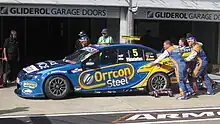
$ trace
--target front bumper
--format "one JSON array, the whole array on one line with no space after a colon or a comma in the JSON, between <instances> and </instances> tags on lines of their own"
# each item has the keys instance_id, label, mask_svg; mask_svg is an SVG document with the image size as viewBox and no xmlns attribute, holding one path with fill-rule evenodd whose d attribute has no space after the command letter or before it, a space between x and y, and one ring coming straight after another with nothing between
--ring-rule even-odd
<instances>
[{"instance_id":1,"label":"front bumper","mask_svg":"<svg viewBox=\"0 0 220 124\"><path fill-rule=\"evenodd\" d=\"M41 90L36 89L26 88L17 83L17 87L14 91L14 93L20 97L27 98L44 98L45 97L43 93L44 92L38 92Z\"/></svg>"}]
</instances>

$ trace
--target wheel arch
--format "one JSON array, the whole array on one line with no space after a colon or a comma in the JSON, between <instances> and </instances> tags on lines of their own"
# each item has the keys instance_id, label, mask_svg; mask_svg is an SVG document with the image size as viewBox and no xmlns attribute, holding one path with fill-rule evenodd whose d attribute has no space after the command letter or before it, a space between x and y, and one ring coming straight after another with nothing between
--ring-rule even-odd
<instances>
[{"instance_id":1,"label":"wheel arch","mask_svg":"<svg viewBox=\"0 0 220 124\"><path fill-rule=\"evenodd\" d=\"M50 78L52 76L61 76L65 77L68 81L70 85L71 90L74 90L74 86L72 85L71 80L68 78L69 77L64 74L60 73L54 73L56 74L51 74L46 77L43 82L42 87L44 95L47 96L45 94L44 87L45 89L45 84L48 78Z\"/></svg>"},{"instance_id":2,"label":"wheel arch","mask_svg":"<svg viewBox=\"0 0 220 124\"><path fill-rule=\"evenodd\" d=\"M149 83L150 83L152 77L157 74L162 74L166 76L168 81L168 86L172 85L171 84L170 78L169 77L167 73L162 71L160 71L153 73L149 78L149 80L147 82L146 88L149 92L149 88L147 87L149 87Z\"/></svg>"}]
</instances>

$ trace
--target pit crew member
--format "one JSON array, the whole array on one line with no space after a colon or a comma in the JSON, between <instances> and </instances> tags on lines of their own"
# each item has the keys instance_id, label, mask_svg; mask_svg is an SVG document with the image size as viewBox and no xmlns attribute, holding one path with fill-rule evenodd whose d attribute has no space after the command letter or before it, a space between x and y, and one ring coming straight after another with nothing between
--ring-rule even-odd
<instances>
[{"instance_id":1,"label":"pit crew member","mask_svg":"<svg viewBox=\"0 0 220 124\"><path fill-rule=\"evenodd\" d=\"M177 99L181 100L185 100L188 99L187 93L188 91L187 87L188 88L191 86L186 86L185 79L186 68L186 64L184 60L181 55L181 52L178 46L174 45L173 46L170 40L166 40L163 44L164 48L165 51L153 62L148 65L150 66L154 65L158 63L165 58L169 56L169 57L173 63L175 67L175 71L179 86L180 91L182 91L182 95L181 93L179 97L177 97Z\"/></svg>"},{"instance_id":2,"label":"pit crew member","mask_svg":"<svg viewBox=\"0 0 220 124\"><path fill-rule=\"evenodd\" d=\"M214 95L214 91L212 87L211 81L207 73L207 70L206 70L208 62L207 59L207 57L203 49L202 50L202 45L198 43L195 37L191 36L192 37L187 38L188 45L192 47L191 52L191 54L186 58L185 59L186 62L190 62L191 61L195 58L196 64L196 66L194 70L193 71L193 75L195 78L199 78L199 76L205 77L204 78L207 90L207 95Z\"/></svg>"},{"instance_id":3,"label":"pit crew member","mask_svg":"<svg viewBox=\"0 0 220 124\"><path fill-rule=\"evenodd\" d=\"M186 65L187 70L186 79L187 80L186 83L189 83L194 82L192 83L193 89L191 88L188 89L192 90L188 92L188 95L197 95L198 88L196 82L195 83L194 79L191 74L191 70L193 70L195 66L195 61L190 61L192 62L188 62L186 63L187 67ZM186 38L180 38L178 43L179 47L182 51L182 56L184 59L187 55L187 53L191 52L191 47L189 46L188 45ZM187 86L191 86L189 85L191 84L187 85Z\"/></svg>"}]
</instances>

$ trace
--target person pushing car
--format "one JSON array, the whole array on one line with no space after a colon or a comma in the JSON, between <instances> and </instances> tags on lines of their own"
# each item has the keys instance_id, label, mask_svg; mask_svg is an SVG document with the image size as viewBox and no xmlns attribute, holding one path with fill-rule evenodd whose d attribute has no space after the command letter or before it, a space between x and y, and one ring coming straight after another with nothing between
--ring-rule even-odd
<instances>
[{"instance_id":1,"label":"person pushing car","mask_svg":"<svg viewBox=\"0 0 220 124\"><path fill-rule=\"evenodd\" d=\"M193 71L193 75L195 78L199 78L199 76L202 76L204 78L207 90L207 95L214 95L214 90L213 90L211 81L209 77L206 69L207 67L208 62L207 57L203 49L202 50L202 45L199 43L197 41L195 37L192 36L187 38L188 45L192 47L191 54L186 58L185 59L186 62L192 61L194 58L196 62L196 66L194 70Z\"/></svg>"},{"instance_id":2,"label":"person pushing car","mask_svg":"<svg viewBox=\"0 0 220 124\"><path fill-rule=\"evenodd\" d=\"M182 93L177 99L181 100L185 100L188 99L187 93L193 89L189 89L189 90L187 89L191 87L185 85L190 85L185 83L186 66L186 64L184 60L181 55L181 52L178 46L172 44L170 40L166 40L163 44L164 48L164 51L156 60L149 64L149 66L152 66L158 63L162 60L167 57L169 57L173 63L175 67L175 71L177 79L179 85L180 93Z\"/></svg>"}]
</instances>

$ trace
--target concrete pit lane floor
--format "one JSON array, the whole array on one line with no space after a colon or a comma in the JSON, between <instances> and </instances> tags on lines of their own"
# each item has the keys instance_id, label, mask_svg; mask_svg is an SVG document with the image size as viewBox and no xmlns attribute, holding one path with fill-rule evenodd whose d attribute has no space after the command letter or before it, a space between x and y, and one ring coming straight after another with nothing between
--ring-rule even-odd
<instances>
[{"instance_id":1,"label":"concrete pit lane floor","mask_svg":"<svg viewBox=\"0 0 220 124\"><path fill-rule=\"evenodd\" d=\"M220 84L218 84L217 88L217 92L214 96L200 95L199 94L198 98L193 98L184 101L178 100L174 97L162 96L159 98L155 98L151 96L145 95L140 95L134 96L136 95L125 96L121 95L115 96L109 95L111 96L97 96L87 97L83 96L79 97L72 97L68 99L62 100L37 99L26 99L18 97L14 92L15 86L0 89L0 97L1 95L0 104L0 117L16 115L15 116L25 115L42 114L40 115L67 113L80 113L103 112L109 112L132 111L146 111L166 109L167 110L171 109L190 108L194 108L207 107L205 108L214 107L220 107ZM210 75L211 78L220 83L220 76ZM217 124L218 120L212 120L213 124ZM203 122L197 122L202 124Z\"/></svg>"}]
</instances>

